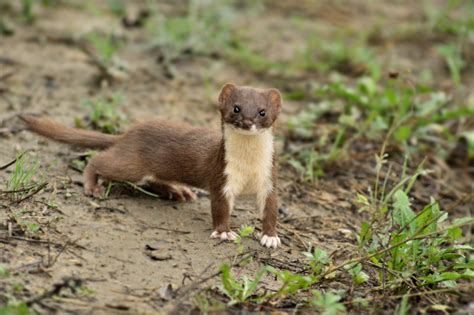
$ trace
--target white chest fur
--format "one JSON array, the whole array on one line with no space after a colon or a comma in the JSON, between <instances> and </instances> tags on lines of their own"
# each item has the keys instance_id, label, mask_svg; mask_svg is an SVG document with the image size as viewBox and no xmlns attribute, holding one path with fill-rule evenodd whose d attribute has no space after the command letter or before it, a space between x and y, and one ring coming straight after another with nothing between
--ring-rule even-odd
<instances>
[{"instance_id":1,"label":"white chest fur","mask_svg":"<svg viewBox=\"0 0 474 315\"><path fill-rule=\"evenodd\" d=\"M223 190L224 194L233 202L234 197L239 195L256 194L260 205L263 206L264 201L272 189L272 178L273 156L273 135L271 129L267 129L256 134L243 134L228 126L224 126L225 148L226 152L225 155L226 163L225 174L227 178L226 184Z\"/></svg>"}]
</instances>

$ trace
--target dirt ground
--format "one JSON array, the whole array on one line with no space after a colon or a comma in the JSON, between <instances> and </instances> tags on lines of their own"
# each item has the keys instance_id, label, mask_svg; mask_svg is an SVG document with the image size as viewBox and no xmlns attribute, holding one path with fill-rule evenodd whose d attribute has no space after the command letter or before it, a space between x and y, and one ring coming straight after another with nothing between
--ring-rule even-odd
<instances>
[{"instance_id":1,"label":"dirt ground","mask_svg":"<svg viewBox=\"0 0 474 315\"><path fill-rule=\"evenodd\" d=\"M32 197L18 204L12 204L6 199L0 200L0 262L15 277L4 280L21 284L20 295L27 299L38 296L67 277L81 280L85 288L78 294L68 292L34 305L33 309L41 314L53 312L81 314L176 312L190 312L194 307L191 293L200 286L199 281L215 273L222 262L240 260L236 245L210 239L211 229L210 203L204 192L195 203L180 203L158 199L123 187L114 187L106 200L94 200L83 195L81 174L69 166L82 152L26 132L15 115L21 113L44 114L71 126L76 117L84 117L88 110L83 104L83 100L118 93L125 97L124 110L130 119L125 126L153 117L163 117L174 121L220 128L216 101L219 88L227 81L261 87L275 87L286 90L314 82L324 82L326 78L302 78L297 82L286 82L280 78L253 73L240 65L219 59L197 57L179 61L175 65L178 74L172 79L167 78L154 53L141 47L143 34L138 30L125 30L114 15L97 15L65 5L51 10L41 10L34 24L16 27L14 36L0 38L0 77L9 74L0 80L0 166L13 160L18 152L28 150L42 162L40 171L47 180L47 186ZM363 217L354 201L357 192L365 191L375 177L373 157L379 150L379 143L356 143L348 158L328 167L323 177L310 184L297 180L288 165L281 164L280 187L281 207L279 229L283 245L279 250L267 250L260 246L256 236L244 239L245 253L252 253L254 259L245 272L258 269L265 264L297 266L302 257L300 253L310 245L326 249L336 260L345 258L356 250L356 235ZM369 23L383 13L387 17L387 23L402 23L417 16L416 3L410 11L386 4L367 7L361 4L319 7L320 10L309 10L304 1L291 5L284 0L271 5L258 19L259 29L249 36L262 39L259 45L273 47L281 59L291 58L291 49L284 46L286 40L297 43L299 39L287 26L291 18L288 12L299 13L310 19L317 19L319 28ZM450 168L444 161L433 158L427 162L434 172L418 182L413 193L414 203L424 205L434 196L446 210L457 204L454 215L472 215L473 203L464 197L472 193L472 174L461 168ZM96 29L120 32L129 44L120 50L118 55L129 67L129 77L124 81L111 84L97 84L98 69L82 50L55 39L72 34L83 34ZM400 64L430 63L434 73L446 76L444 67L429 56L429 49L422 44L408 41L397 47L383 47L388 58L395 56ZM41 227L32 238L13 229L13 237L8 239L7 209L17 211L26 208ZM232 215L232 227L236 229L244 224L254 225L259 231L260 225L252 200L241 199ZM286 101L277 132L277 149L283 152L287 118L305 105L303 101ZM0 170L0 181L6 181L13 169ZM204 283L209 287L218 283L218 277L214 277ZM394 151L393 156L399 168L402 155ZM263 281L271 288L275 281L269 277ZM163 2L164 11L171 7L170 2ZM176 297L167 290L170 283L173 292L177 291ZM361 21L362 14L368 18Z\"/></svg>"}]
</instances>

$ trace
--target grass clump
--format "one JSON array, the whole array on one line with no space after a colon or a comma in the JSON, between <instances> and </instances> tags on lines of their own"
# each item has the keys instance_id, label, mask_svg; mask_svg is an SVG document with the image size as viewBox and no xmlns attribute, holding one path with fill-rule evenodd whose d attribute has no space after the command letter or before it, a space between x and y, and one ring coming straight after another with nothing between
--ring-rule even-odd
<instances>
[{"instance_id":1,"label":"grass clump","mask_svg":"<svg viewBox=\"0 0 474 315\"><path fill-rule=\"evenodd\" d=\"M361 211L367 211L371 213L371 220L363 223L358 239L360 248L364 248L372 264L378 268L378 282L388 287L392 290L407 293L414 289L421 290L427 292L441 288L455 288L458 280L474 278L474 273L472 269L474 265L470 255L474 249L469 244L469 240L464 238L462 227L472 225L474 218L470 217L460 218L448 223L448 213L441 210L439 204L433 200L425 207L415 210L409 198L409 193L418 177L427 173L420 167L413 175L403 175L399 182L390 190L386 190L387 182L383 182L382 187L376 183L368 196L358 195L358 201L362 206ZM377 180L386 162L386 156L382 155L377 158ZM403 174L407 173L404 168Z\"/></svg>"},{"instance_id":2,"label":"grass clump","mask_svg":"<svg viewBox=\"0 0 474 315\"><path fill-rule=\"evenodd\" d=\"M36 158L25 152L21 152L23 153L18 154L15 162L13 171L10 177L6 183L6 190L13 201L17 201L21 199L32 191L38 188L38 184L34 182L35 177L38 175L38 171L40 166L40 161Z\"/></svg>"}]
</instances>

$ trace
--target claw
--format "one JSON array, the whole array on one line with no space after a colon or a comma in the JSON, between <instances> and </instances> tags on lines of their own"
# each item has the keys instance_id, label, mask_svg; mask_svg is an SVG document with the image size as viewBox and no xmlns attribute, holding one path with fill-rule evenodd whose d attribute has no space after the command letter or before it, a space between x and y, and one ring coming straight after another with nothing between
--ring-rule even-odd
<instances>
[{"instance_id":1,"label":"claw","mask_svg":"<svg viewBox=\"0 0 474 315\"><path fill-rule=\"evenodd\" d=\"M261 245L266 247L269 248L276 248L281 245L281 241L279 237L277 236L273 236L263 235L261 239Z\"/></svg>"},{"instance_id":2,"label":"claw","mask_svg":"<svg viewBox=\"0 0 474 315\"><path fill-rule=\"evenodd\" d=\"M219 238L222 240L234 241L237 237L237 235L236 233L232 231L224 232L213 231L211 235L211 238Z\"/></svg>"}]
</instances>

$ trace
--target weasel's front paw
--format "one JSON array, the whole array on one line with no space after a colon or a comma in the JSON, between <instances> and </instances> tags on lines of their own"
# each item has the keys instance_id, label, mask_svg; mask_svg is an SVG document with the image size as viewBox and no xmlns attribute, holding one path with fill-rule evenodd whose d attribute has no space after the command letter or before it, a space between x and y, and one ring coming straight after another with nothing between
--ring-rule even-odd
<instances>
[{"instance_id":1,"label":"weasel's front paw","mask_svg":"<svg viewBox=\"0 0 474 315\"><path fill-rule=\"evenodd\" d=\"M261 239L261 245L265 246L268 248L276 248L281 245L281 241L279 237L277 236L273 236L263 235Z\"/></svg>"},{"instance_id":2,"label":"weasel's front paw","mask_svg":"<svg viewBox=\"0 0 474 315\"><path fill-rule=\"evenodd\" d=\"M104 187L103 187L100 185L91 186L85 185L84 192L86 196L90 196L96 198L100 198L104 195L105 191Z\"/></svg>"},{"instance_id":3,"label":"weasel's front paw","mask_svg":"<svg viewBox=\"0 0 474 315\"><path fill-rule=\"evenodd\" d=\"M226 232L221 232L215 231L211 233L211 238L219 238L222 240L234 241L237 237L237 235L236 233L232 231Z\"/></svg>"}]
</instances>

